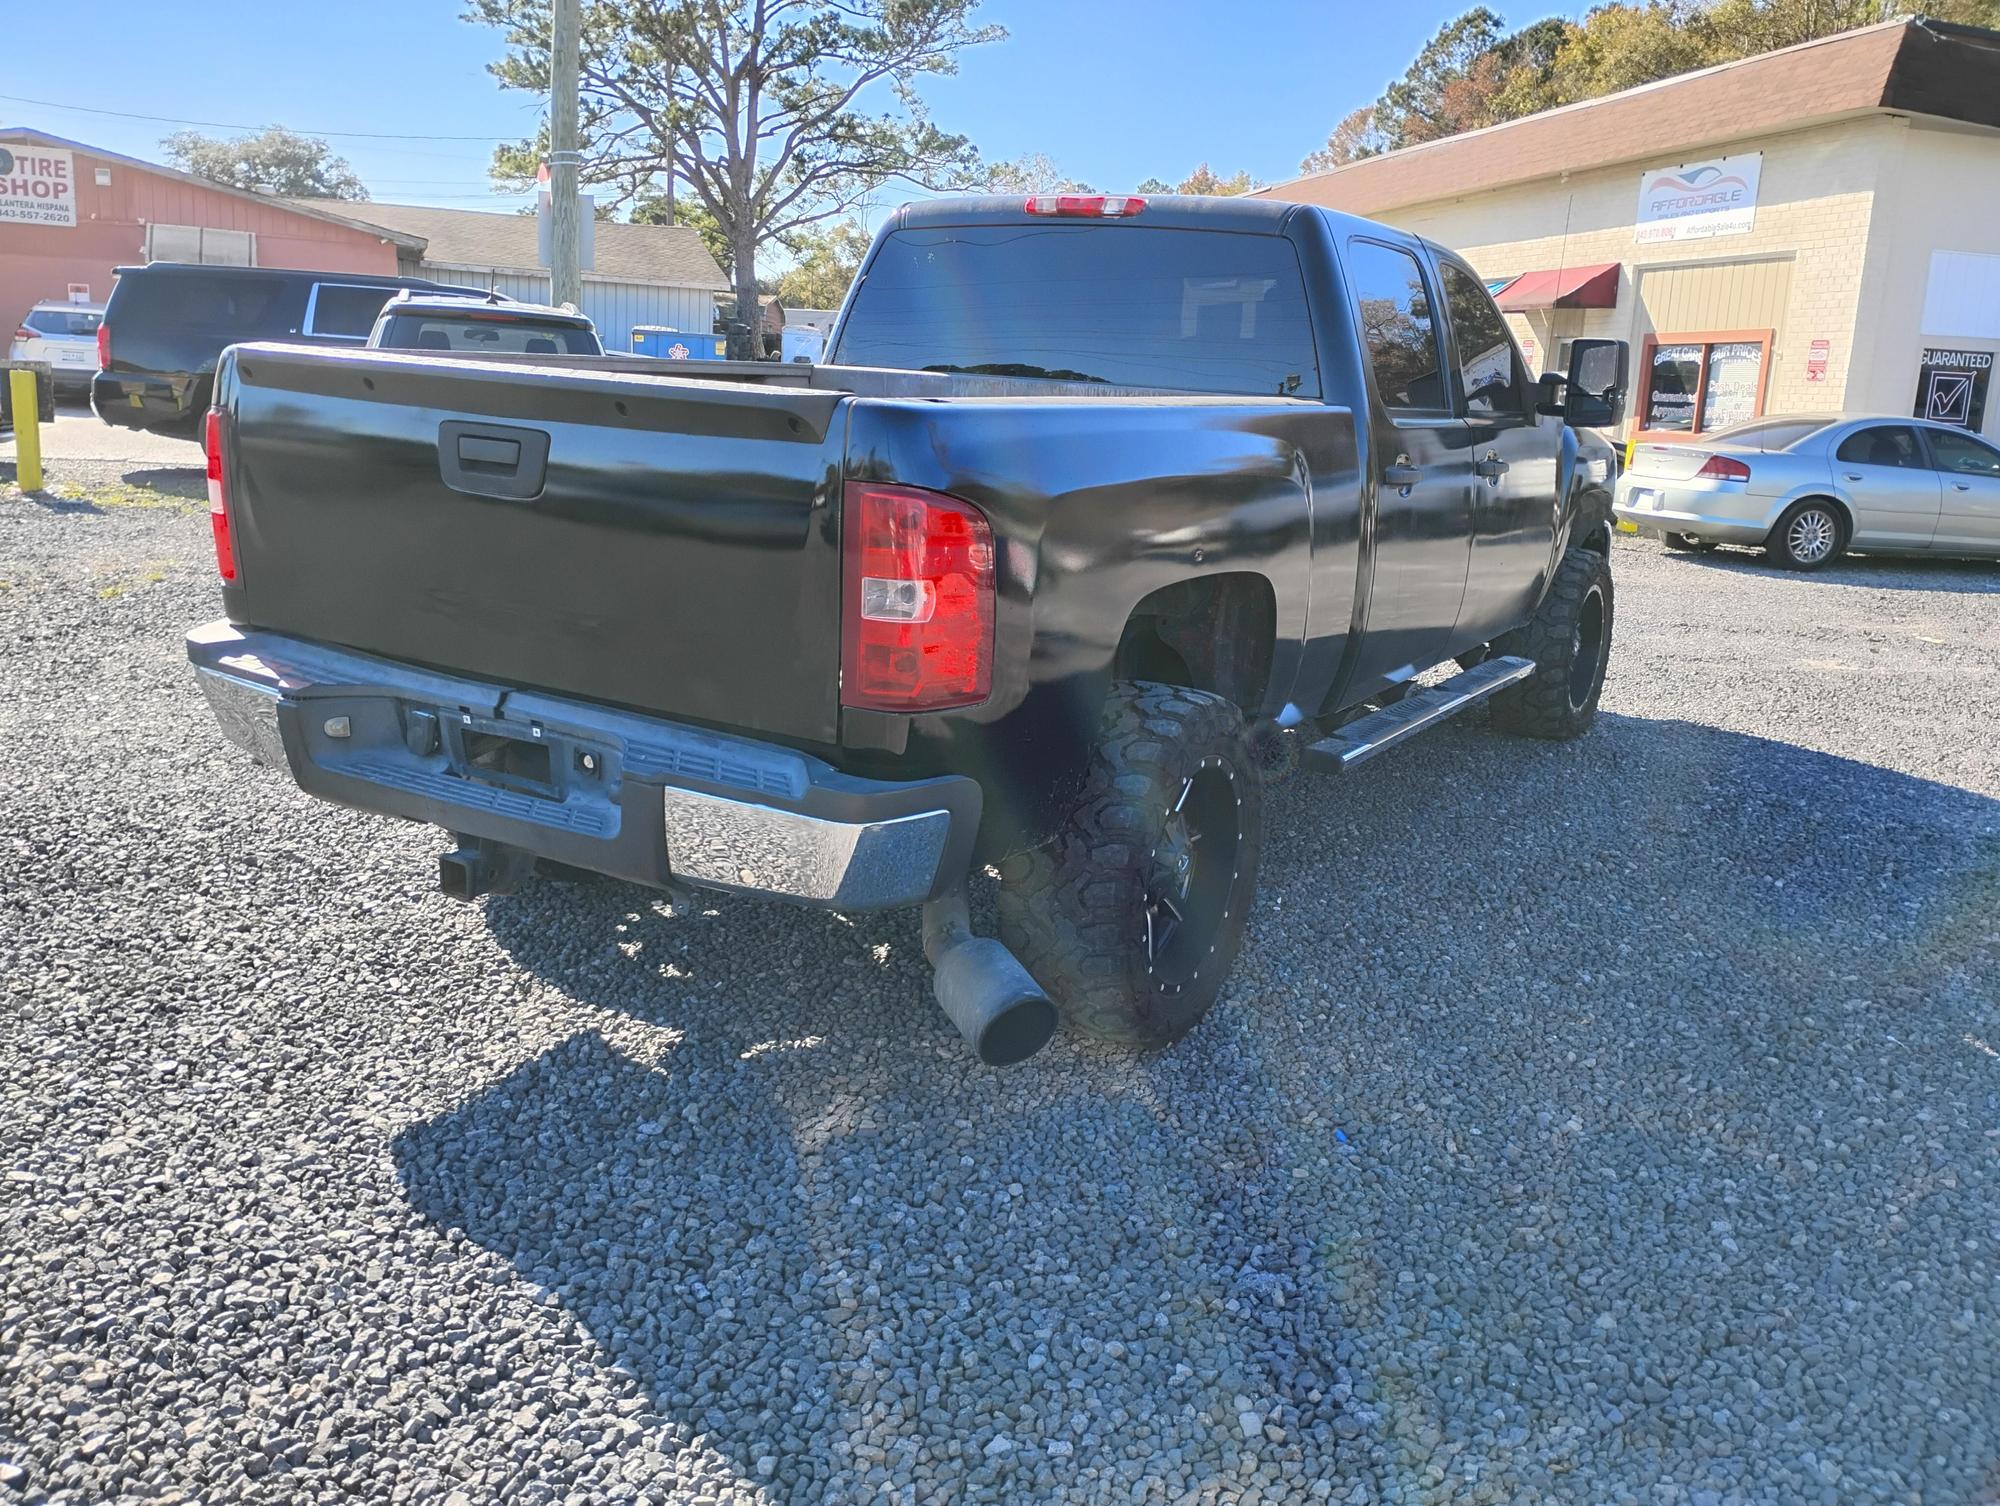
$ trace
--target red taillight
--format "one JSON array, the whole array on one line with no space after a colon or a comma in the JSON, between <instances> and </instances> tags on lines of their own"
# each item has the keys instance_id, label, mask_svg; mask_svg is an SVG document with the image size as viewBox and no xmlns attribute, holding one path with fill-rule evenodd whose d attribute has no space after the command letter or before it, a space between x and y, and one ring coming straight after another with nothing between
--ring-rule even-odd
<instances>
[{"instance_id":1,"label":"red taillight","mask_svg":"<svg viewBox=\"0 0 2000 1506\"><path fill-rule=\"evenodd\" d=\"M24 341L39 338L39 333L24 324L17 327L15 332L14 339Z\"/></svg>"},{"instance_id":2,"label":"red taillight","mask_svg":"<svg viewBox=\"0 0 2000 1506\"><path fill-rule=\"evenodd\" d=\"M1743 462L1726 456L1711 455L1696 473L1701 478L1731 481L1747 481L1751 474L1749 466Z\"/></svg>"},{"instance_id":3,"label":"red taillight","mask_svg":"<svg viewBox=\"0 0 2000 1506\"><path fill-rule=\"evenodd\" d=\"M227 485L224 467L223 449L227 424L226 409L210 408L205 416L204 437L210 514L217 569L222 580L232 582L238 578L227 501Z\"/></svg>"},{"instance_id":4,"label":"red taillight","mask_svg":"<svg viewBox=\"0 0 2000 1506\"><path fill-rule=\"evenodd\" d=\"M109 371L111 364L111 333L108 323L100 322L96 334L98 368L102 371Z\"/></svg>"},{"instance_id":5,"label":"red taillight","mask_svg":"<svg viewBox=\"0 0 2000 1506\"><path fill-rule=\"evenodd\" d=\"M994 619L994 559L990 526L978 509L953 497L909 487L855 481L845 487L843 520L844 598L841 702L849 707L908 712L977 703L990 694Z\"/></svg>"},{"instance_id":6,"label":"red taillight","mask_svg":"<svg viewBox=\"0 0 2000 1506\"><path fill-rule=\"evenodd\" d=\"M1026 212L1033 214L1084 217L1128 217L1138 215L1147 203L1144 197L1061 194L1030 196L1025 203Z\"/></svg>"}]
</instances>

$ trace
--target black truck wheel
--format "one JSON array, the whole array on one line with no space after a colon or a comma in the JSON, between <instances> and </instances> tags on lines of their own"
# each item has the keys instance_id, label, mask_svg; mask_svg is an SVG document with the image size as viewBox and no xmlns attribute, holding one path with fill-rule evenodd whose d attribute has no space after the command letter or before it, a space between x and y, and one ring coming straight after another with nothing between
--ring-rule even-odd
<instances>
[{"instance_id":1,"label":"black truck wheel","mask_svg":"<svg viewBox=\"0 0 2000 1506\"><path fill-rule=\"evenodd\" d=\"M1261 848L1261 784L1239 711L1220 696L1167 684L1121 680L1107 700L1099 739L1079 799L1055 839L1038 849L1013 855L1002 864L998 908L1002 936L1056 1002L1071 1026L1093 1036L1138 1045L1165 1045L1189 1031L1211 1007L1238 951L1255 885Z\"/></svg>"},{"instance_id":2,"label":"black truck wheel","mask_svg":"<svg viewBox=\"0 0 2000 1506\"><path fill-rule=\"evenodd\" d=\"M1536 663L1536 671L1519 685L1494 695L1491 722L1500 731L1549 739L1568 739L1582 735L1594 721L1603 685L1612 637L1614 600L1609 557L1588 549L1570 548L1559 565L1555 580L1533 620L1494 642L1495 654L1526 656Z\"/></svg>"}]
</instances>

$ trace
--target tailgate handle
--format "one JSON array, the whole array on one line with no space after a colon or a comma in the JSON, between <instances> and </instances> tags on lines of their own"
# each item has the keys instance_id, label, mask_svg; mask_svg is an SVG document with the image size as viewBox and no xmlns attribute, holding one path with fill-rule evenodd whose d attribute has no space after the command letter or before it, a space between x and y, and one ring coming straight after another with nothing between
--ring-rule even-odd
<instances>
[{"instance_id":1,"label":"tailgate handle","mask_svg":"<svg viewBox=\"0 0 2000 1506\"><path fill-rule=\"evenodd\" d=\"M547 432L529 428L452 420L439 424L438 456L441 479L451 488L466 494L509 500L531 500L539 496L544 488L550 439Z\"/></svg>"},{"instance_id":2,"label":"tailgate handle","mask_svg":"<svg viewBox=\"0 0 2000 1506\"><path fill-rule=\"evenodd\" d=\"M461 433L458 443L458 453L461 464L497 466L511 472L519 468L521 446L518 441L478 437Z\"/></svg>"}]
</instances>

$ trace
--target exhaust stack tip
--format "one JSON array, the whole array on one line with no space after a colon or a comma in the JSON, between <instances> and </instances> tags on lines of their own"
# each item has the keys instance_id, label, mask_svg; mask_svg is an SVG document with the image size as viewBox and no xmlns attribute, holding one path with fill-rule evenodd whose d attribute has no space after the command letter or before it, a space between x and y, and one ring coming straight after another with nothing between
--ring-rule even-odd
<instances>
[{"instance_id":1,"label":"exhaust stack tip","mask_svg":"<svg viewBox=\"0 0 2000 1506\"><path fill-rule=\"evenodd\" d=\"M1050 1040L1058 1022L1056 1007L1010 950L998 940L968 936L945 947L935 959L934 993L941 1008L982 1062L990 1066L1010 1066L1030 1058Z\"/></svg>"}]
</instances>

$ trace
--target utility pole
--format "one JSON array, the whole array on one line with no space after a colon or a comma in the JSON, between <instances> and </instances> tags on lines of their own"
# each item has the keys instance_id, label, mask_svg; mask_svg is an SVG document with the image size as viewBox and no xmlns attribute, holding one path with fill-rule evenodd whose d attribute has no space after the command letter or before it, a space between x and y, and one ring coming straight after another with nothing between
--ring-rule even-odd
<instances>
[{"instance_id":1,"label":"utility pole","mask_svg":"<svg viewBox=\"0 0 2000 1506\"><path fill-rule=\"evenodd\" d=\"M551 303L581 306L580 229L578 221L581 159L578 148L578 99L580 60L580 0L552 0L550 155L551 226L550 231Z\"/></svg>"}]
</instances>

